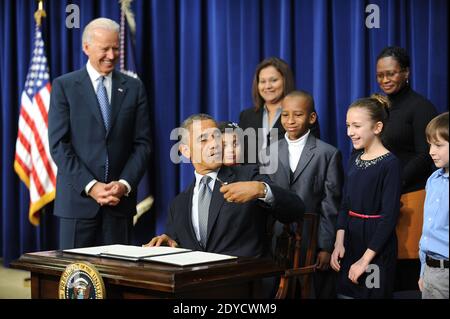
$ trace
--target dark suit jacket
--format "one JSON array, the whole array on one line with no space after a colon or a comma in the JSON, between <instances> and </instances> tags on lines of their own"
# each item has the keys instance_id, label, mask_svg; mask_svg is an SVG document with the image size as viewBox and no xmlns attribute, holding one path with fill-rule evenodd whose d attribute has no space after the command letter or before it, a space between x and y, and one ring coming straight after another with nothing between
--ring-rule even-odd
<instances>
[{"instance_id":1,"label":"dark suit jacket","mask_svg":"<svg viewBox=\"0 0 450 319\"><path fill-rule=\"evenodd\" d=\"M342 195L343 173L342 160L340 151L334 147L316 138L311 133L307 140L295 171L292 175L289 164L289 158L288 143L284 138L278 142L278 152L271 152L271 161L278 156L278 168L275 173L269 175L272 181L283 188L294 191L303 201L305 205L305 212L319 214L318 245L319 249L332 252L335 240L336 227L337 217Z\"/></svg>"},{"instance_id":2,"label":"dark suit jacket","mask_svg":"<svg viewBox=\"0 0 450 319\"><path fill-rule=\"evenodd\" d=\"M198 242L192 224L192 200L195 181L187 189L176 197L171 204L167 221L166 234L175 240L182 247L197 250L241 256L270 256L270 241L267 235L268 218L273 217L284 222L290 222L301 217L304 211L304 205L298 196L271 183L270 179L264 175L259 175L258 168L254 165L246 166L222 167L217 176L222 180L228 182L259 180L269 184L275 200L271 207L258 199L242 204L226 202L219 190L221 185L217 180L213 190L209 212L208 227L206 247L203 249Z\"/></svg>"},{"instance_id":3,"label":"dark suit jacket","mask_svg":"<svg viewBox=\"0 0 450 319\"><path fill-rule=\"evenodd\" d=\"M239 125L244 131L248 128L253 128L258 135L258 128L262 128L263 126L262 122L263 118L263 108L260 108L257 110L253 107L243 110L240 114ZM249 145L257 145L256 153L252 152L251 156L254 156L258 161L258 155L261 150L263 141L261 137L258 141L254 138L250 137L246 137L244 141L244 151L245 149L244 157L245 163L255 163L249 161ZM269 144L276 142L284 138L285 131L281 123L281 115L274 124L273 128L272 128L267 137ZM320 132L319 123L317 119L315 123L311 129L312 134L319 138L320 138ZM278 134L275 134L274 128L278 130Z\"/></svg>"},{"instance_id":4,"label":"dark suit jacket","mask_svg":"<svg viewBox=\"0 0 450 319\"><path fill-rule=\"evenodd\" d=\"M256 111L254 107L252 107L242 111L240 114L239 125L244 131L248 128L253 128L258 135L258 128L262 128L263 126L262 122L263 118L263 108L260 108ZM263 142L262 137L257 140L257 136L250 136L245 138L244 143L244 155L245 163L249 163L256 164L251 160L253 156L258 162L258 155L262 147ZM280 139L285 135L285 131L281 124L281 118L278 118L273 127L269 133L267 137L269 144ZM249 145L257 146L255 152L249 153L250 148ZM274 128L278 130L278 134L275 134Z\"/></svg>"},{"instance_id":5,"label":"dark suit jacket","mask_svg":"<svg viewBox=\"0 0 450 319\"><path fill-rule=\"evenodd\" d=\"M106 206L102 208L117 216L134 214L136 210L136 189L148 163L150 151L150 143L149 112L144 88L142 82L116 71L112 75L111 108L111 122L110 130L106 132L95 91L85 67L77 71L66 74L54 80L52 86L49 115L49 140L51 154L58 168L55 205L54 210L55 215L68 218L93 218L98 212L100 208L96 201L86 195L84 191L87 184L92 180L104 181L105 159L108 151L109 165L109 181L123 179L130 184L132 191L129 197L123 197L118 205L114 207Z\"/></svg>"}]
</instances>

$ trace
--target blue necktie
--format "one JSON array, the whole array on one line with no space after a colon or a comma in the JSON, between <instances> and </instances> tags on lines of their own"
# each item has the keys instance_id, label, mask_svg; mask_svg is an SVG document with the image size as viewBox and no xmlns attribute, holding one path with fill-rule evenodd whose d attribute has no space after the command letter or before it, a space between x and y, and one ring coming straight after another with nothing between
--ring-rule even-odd
<instances>
[{"instance_id":1,"label":"blue necktie","mask_svg":"<svg viewBox=\"0 0 450 319\"><path fill-rule=\"evenodd\" d=\"M107 92L103 82L105 79L104 75L99 78L99 81L96 94L97 94L97 99L99 103L100 108L102 115L103 120L106 130L107 133L111 125L110 124L111 108L109 103L108 98ZM109 163L108 154L106 154L105 165L105 183L108 179L108 175Z\"/></svg>"},{"instance_id":2,"label":"blue necktie","mask_svg":"<svg viewBox=\"0 0 450 319\"><path fill-rule=\"evenodd\" d=\"M200 240L204 249L206 247L206 243L208 222L209 208L211 200L211 190L209 184L211 177L205 174L201 179L199 187L198 206L198 214L199 224Z\"/></svg>"}]
</instances>

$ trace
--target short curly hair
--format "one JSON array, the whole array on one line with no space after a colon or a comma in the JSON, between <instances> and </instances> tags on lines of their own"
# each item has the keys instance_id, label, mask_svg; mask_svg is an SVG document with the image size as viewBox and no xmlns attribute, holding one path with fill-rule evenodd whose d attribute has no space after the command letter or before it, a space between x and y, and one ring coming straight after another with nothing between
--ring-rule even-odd
<instances>
[{"instance_id":1,"label":"short curly hair","mask_svg":"<svg viewBox=\"0 0 450 319\"><path fill-rule=\"evenodd\" d=\"M399 64L402 70L403 69L410 68L410 58L406 50L403 48L396 46L390 46L385 48L381 51L381 52L377 57L377 62L381 59L386 57L390 57L396 60Z\"/></svg>"}]
</instances>

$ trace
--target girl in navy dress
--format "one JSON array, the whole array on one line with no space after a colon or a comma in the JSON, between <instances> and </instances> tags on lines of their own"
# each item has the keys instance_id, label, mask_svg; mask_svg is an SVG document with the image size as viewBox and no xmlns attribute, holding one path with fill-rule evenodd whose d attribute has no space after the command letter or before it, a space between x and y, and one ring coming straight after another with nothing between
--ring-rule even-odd
<instances>
[{"instance_id":1,"label":"girl in navy dress","mask_svg":"<svg viewBox=\"0 0 450 319\"><path fill-rule=\"evenodd\" d=\"M337 294L341 298L390 298L392 295L397 254L397 245L395 229L399 212L401 189L401 168L399 160L382 145L381 138L384 126L388 116L388 102L382 95L372 95L371 97L358 100L349 107L346 120L347 134L351 139L355 151L350 158L344 188L342 205L338 218L335 246L331 259L331 266L338 274Z\"/></svg>"}]
</instances>

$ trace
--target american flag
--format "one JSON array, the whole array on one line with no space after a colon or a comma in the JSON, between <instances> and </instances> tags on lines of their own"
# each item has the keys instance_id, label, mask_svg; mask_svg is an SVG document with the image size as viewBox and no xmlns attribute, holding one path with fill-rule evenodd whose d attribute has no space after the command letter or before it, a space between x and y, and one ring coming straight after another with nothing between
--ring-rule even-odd
<instances>
[{"instance_id":1,"label":"american flag","mask_svg":"<svg viewBox=\"0 0 450 319\"><path fill-rule=\"evenodd\" d=\"M19 118L14 167L16 172L29 189L30 198L29 217L30 222L34 225L39 225L39 212L45 205L53 200L55 196L56 180L57 168L50 155L48 137L48 115L51 86L49 78L49 70L45 53L44 44L40 25L36 23L35 38L33 48L31 63L27 76L24 89L21 96L21 105Z\"/></svg>"},{"instance_id":2,"label":"american flag","mask_svg":"<svg viewBox=\"0 0 450 319\"><path fill-rule=\"evenodd\" d=\"M132 0L120 0L121 8L120 35L120 49L119 64L121 72L135 78L138 78L135 60L134 43L133 43L136 25L133 14L130 7ZM153 204L154 199L150 192L150 182L148 173L148 169L139 184L137 191L137 213L134 217L133 223L136 224L141 215L149 210Z\"/></svg>"}]
</instances>

